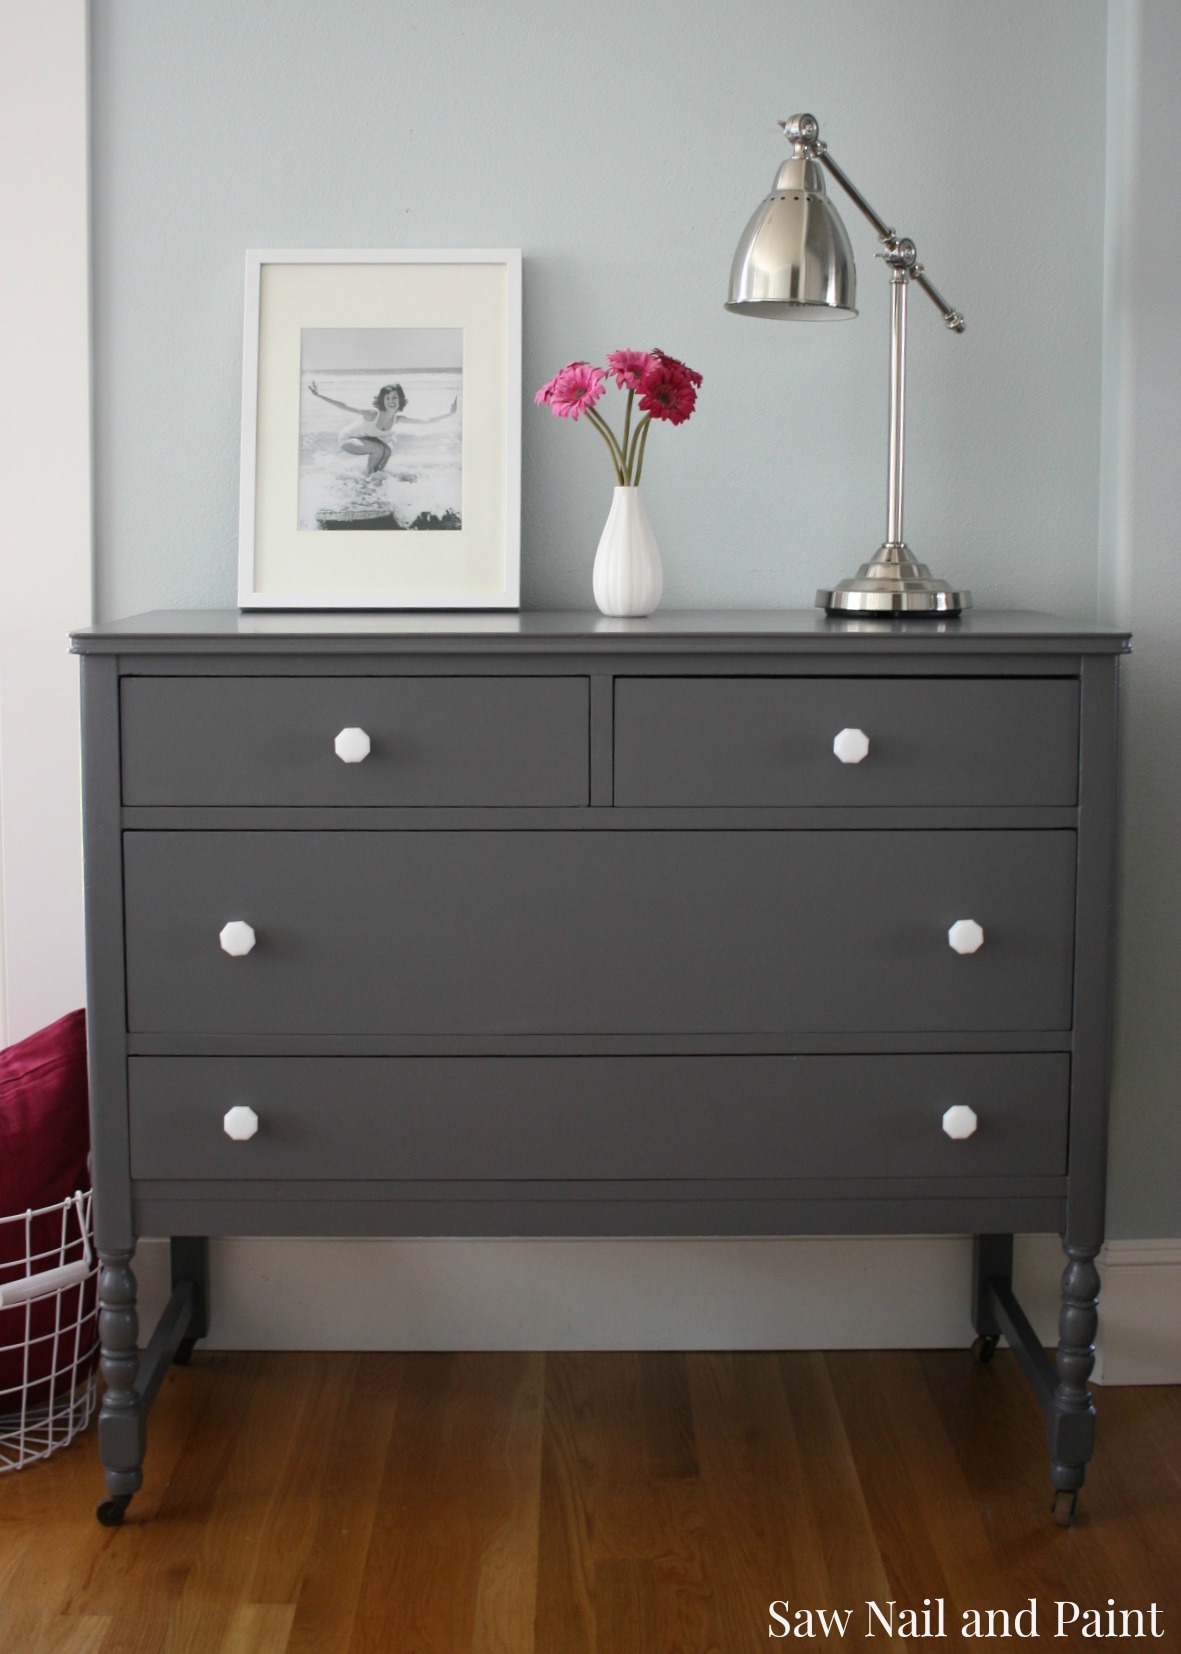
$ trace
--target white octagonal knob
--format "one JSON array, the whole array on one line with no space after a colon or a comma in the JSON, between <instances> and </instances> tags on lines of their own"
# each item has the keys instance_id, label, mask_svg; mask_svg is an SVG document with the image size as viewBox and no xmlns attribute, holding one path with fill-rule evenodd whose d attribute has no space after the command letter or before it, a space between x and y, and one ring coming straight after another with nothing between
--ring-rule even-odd
<instances>
[{"instance_id":1,"label":"white octagonal knob","mask_svg":"<svg viewBox=\"0 0 1181 1654\"><path fill-rule=\"evenodd\" d=\"M868 736L860 728L844 728L835 736L833 743L833 750L839 761L845 764L857 764L864 760L869 751L870 745Z\"/></svg>"},{"instance_id":2,"label":"white octagonal knob","mask_svg":"<svg viewBox=\"0 0 1181 1654\"><path fill-rule=\"evenodd\" d=\"M245 1141L251 1139L259 1130L259 1120L255 1111L247 1105L236 1105L226 1112L223 1123L226 1135L236 1141Z\"/></svg>"},{"instance_id":3,"label":"white octagonal knob","mask_svg":"<svg viewBox=\"0 0 1181 1654\"><path fill-rule=\"evenodd\" d=\"M345 763L360 763L371 753L371 739L364 730L358 727L348 727L339 731L334 743L337 756Z\"/></svg>"},{"instance_id":4,"label":"white octagonal knob","mask_svg":"<svg viewBox=\"0 0 1181 1654\"><path fill-rule=\"evenodd\" d=\"M982 928L975 920L961 919L954 922L948 930L948 942L953 950L964 955L977 952L984 943L984 933Z\"/></svg>"},{"instance_id":5,"label":"white octagonal knob","mask_svg":"<svg viewBox=\"0 0 1181 1654\"><path fill-rule=\"evenodd\" d=\"M225 924L219 934L220 945L225 952L234 957L241 957L249 954L256 944L256 936L252 927L243 920L234 920Z\"/></svg>"},{"instance_id":6,"label":"white octagonal knob","mask_svg":"<svg viewBox=\"0 0 1181 1654\"><path fill-rule=\"evenodd\" d=\"M970 1106L961 1104L949 1107L942 1116L942 1128L948 1137L955 1140L967 1139L976 1132L978 1125L978 1118L975 1112Z\"/></svg>"}]
</instances>

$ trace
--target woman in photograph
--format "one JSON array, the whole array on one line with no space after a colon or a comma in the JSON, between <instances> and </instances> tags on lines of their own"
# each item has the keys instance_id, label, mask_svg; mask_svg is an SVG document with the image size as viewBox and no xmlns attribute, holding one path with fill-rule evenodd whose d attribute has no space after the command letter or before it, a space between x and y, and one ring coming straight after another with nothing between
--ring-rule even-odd
<instances>
[{"instance_id":1,"label":"woman in photograph","mask_svg":"<svg viewBox=\"0 0 1181 1654\"><path fill-rule=\"evenodd\" d=\"M384 385L373 399L373 407L367 410L356 408L320 393L314 381L309 381L309 390L320 399L359 417L343 428L338 438L341 451L367 457L366 477L382 471L391 458L396 426L402 424L422 425L440 422L450 417L456 412L458 398L454 398L447 413L427 418L415 418L404 413L407 398L402 386L396 383Z\"/></svg>"}]
</instances>

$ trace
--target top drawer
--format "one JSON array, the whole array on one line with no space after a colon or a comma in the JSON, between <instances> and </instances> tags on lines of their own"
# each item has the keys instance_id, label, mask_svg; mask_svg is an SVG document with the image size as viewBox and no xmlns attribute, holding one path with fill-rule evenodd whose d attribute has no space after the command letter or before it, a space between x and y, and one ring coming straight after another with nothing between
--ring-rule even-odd
<instances>
[{"instance_id":1,"label":"top drawer","mask_svg":"<svg viewBox=\"0 0 1181 1654\"><path fill-rule=\"evenodd\" d=\"M128 677L121 682L122 784L125 805L223 806L570 806L587 804L589 795L589 686L586 677ZM344 762L335 749L336 736L344 729L363 729L371 746L362 761Z\"/></svg>"},{"instance_id":2,"label":"top drawer","mask_svg":"<svg viewBox=\"0 0 1181 1654\"><path fill-rule=\"evenodd\" d=\"M614 802L622 806L988 805L993 806L1073 805L1077 800L1078 686L1074 679L804 678L646 678L616 680ZM834 738L844 730L864 732L869 748L860 761L844 762L834 753Z\"/></svg>"}]
</instances>

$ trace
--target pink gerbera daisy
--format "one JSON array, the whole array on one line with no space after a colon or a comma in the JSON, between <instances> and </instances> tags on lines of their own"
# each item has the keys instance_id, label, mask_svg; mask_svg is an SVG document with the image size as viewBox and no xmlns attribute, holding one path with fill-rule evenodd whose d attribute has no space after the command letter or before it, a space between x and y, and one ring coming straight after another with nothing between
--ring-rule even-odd
<instances>
[{"instance_id":1,"label":"pink gerbera daisy","mask_svg":"<svg viewBox=\"0 0 1181 1654\"><path fill-rule=\"evenodd\" d=\"M641 386L641 410L655 419L678 425L688 420L694 411L697 395L690 373L683 365L667 358L661 358L645 377Z\"/></svg>"},{"instance_id":2,"label":"pink gerbera daisy","mask_svg":"<svg viewBox=\"0 0 1181 1654\"><path fill-rule=\"evenodd\" d=\"M634 350L616 350L607 355L607 369L609 374L614 376L617 387L631 391L640 391L644 377L656 364L656 358L652 353Z\"/></svg>"},{"instance_id":3,"label":"pink gerbera daisy","mask_svg":"<svg viewBox=\"0 0 1181 1654\"><path fill-rule=\"evenodd\" d=\"M662 362L670 366L681 370L687 377L694 388L700 388L703 381L700 373L690 368L683 362L656 348L652 354Z\"/></svg>"},{"instance_id":4,"label":"pink gerbera daisy","mask_svg":"<svg viewBox=\"0 0 1181 1654\"><path fill-rule=\"evenodd\" d=\"M604 371L585 362L575 362L561 370L553 382L548 401L555 416L577 420L581 413L591 409L604 393L606 388Z\"/></svg>"}]
</instances>

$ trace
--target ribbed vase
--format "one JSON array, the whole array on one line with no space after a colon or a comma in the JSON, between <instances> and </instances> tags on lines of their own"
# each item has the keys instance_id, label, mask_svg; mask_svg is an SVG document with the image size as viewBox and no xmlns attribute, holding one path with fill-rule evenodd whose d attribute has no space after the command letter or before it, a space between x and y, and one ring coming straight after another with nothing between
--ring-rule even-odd
<instances>
[{"instance_id":1,"label":"ribbed vase","mask_svg":"<svg viewBox=\"0 0 1181 1654\"><path fill-rule=\"evenodd\" d=\"M593 572L593 592L598 609L606 615L617 617L650 615L658 606L662 595L663 577L660 555L639 487L615 486L612 505L598 545Z\"/></svg>"}]
</instances>

